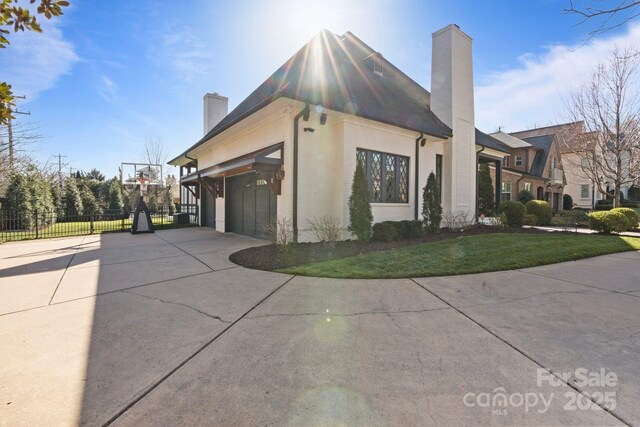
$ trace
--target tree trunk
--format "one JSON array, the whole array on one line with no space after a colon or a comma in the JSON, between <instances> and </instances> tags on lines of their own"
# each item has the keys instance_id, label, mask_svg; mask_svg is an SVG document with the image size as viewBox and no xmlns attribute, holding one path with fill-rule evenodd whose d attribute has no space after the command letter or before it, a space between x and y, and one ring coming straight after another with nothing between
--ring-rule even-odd
<instances>
[{"instance_id":1,"label":"tree trunk","mask_svg":"<svg viewBox=\"0 0 640 427\"><path fill-rule=\"evenodd\" d=\"M614 196L614 208L619 208L621 203L620 200L621 187L619 183L616 183L615 187Z\"/></svg>"}]
</instances>

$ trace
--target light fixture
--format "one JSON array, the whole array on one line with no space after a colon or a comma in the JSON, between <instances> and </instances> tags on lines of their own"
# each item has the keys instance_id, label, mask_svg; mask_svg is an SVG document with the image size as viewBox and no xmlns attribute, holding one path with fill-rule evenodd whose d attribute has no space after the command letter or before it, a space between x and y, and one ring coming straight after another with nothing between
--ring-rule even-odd
<instances>
[{"instance_id":1,"label":"light fixture","mask_svg":"<svg viewBox=\"0 0 640 427\"><path fill-rule=\"evenodd\" d=\"M320 123L321 125L325 125L327 119L327 115L326 113L322 113L320 116Z\"/></svg>"},{"instance_id":2,"label":"light fixture","mask_svg":"<svg viewBox=\"0 0 640 427\"><path fill-rule=\"evenodd\" d=\"M423 138L421 141L421 147L424 147L426 144L426 138Z\"/></svg>"},{"instance_id":3,"label":"light fixture","mask_svg":"<svg viewBox=\"0 0 640 427\"><path fill-rule=\"evenodd\" d=\"M304 130L304 132L310 132L312 133L316 130L313 128L309 127L305 127Z\"/></svg>"},{"instance_id":4,"label":"light fixture","mask_svg":"<svg viewBox=\"0 0 640 427\"><path fill-rule=\"evenodd\" d=\"M308 121L310 116L310 111L308 107L303 111L303 115L302 117L304 121Z\"/></svg>"}]
</instances>

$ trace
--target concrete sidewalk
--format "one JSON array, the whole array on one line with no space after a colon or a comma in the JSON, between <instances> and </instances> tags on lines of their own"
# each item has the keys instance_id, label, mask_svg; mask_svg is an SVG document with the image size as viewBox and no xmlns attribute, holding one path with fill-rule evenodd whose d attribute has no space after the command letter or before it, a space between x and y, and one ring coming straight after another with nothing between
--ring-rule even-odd
<instances>
[{"instance_id":1,"label":"concrete sidewalk","mask_svg":"<svg viewBox=\"0 0 640 427\"><path fill-rule=\"evenodd\" d=\"M389 425L444 424L615 425L640 423L640 367L635 360L640 351L640 313L637 308L640 291L640 252L631 252L518 271L442 278L383 280L339 280L300 277L243 269L227 261L230 252L265 242L201 228L163 231L145 235L113 234L0 245L0 425L237 425L328 424ZM574 381L538 381L546 372L574 372L581 367L596 373L601 367L618 375L616 387L581 386ZM606 412L577 393L616 391L614 410ZM499 397L502 393L514 401L504 406L483 405L483 396ZM538 399L535 406L516 405L518 396ZM592 409L571 409L572 400Z\"/></svg>"}]
</instances>

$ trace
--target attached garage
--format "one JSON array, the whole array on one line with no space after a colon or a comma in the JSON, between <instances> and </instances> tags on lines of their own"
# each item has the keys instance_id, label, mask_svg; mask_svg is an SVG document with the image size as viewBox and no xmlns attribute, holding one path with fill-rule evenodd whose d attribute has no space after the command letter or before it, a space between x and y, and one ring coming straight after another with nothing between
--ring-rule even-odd
<instances>
[{"instance_id":1,"label":"attached garage","mask_svg":"<svg viewBox=\"0 0 640 427\"><path fill-rule=\"evenodd\" d=\"M226 231L258 237L266 237L265 225L276 220L277 214L277 199L269 184L272 178L265 174L257 172L226 178L226 198L225 205Z\"/></svg>"}]
</instances>

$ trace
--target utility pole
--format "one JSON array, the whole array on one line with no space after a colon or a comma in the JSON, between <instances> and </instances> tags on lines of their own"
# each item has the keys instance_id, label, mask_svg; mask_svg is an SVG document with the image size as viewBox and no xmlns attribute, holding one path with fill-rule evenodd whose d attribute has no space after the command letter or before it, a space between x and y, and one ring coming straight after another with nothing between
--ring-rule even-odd
<instances>
[{"instance_id":1,"label":"utility pole","mask_svg":"<svg viewBox=\"0 0 640 427\"><path fill-rule=\"evenodd\" d=\"M52 156L58 158L58 182L59 194L62 194L62 168L63 166L62 159L63 157L67 157L60 154Z\"/></svg>"},{"instance_id":2,"label":"utility pole","mask_svg":"<svg viewBox=\"0 0 640 427\"><path fill-rule=\"evenodd\" d=\"M13 137L12 124L12 120L10 117L7 124L8 128L8 137L9 159L9 164L11 169L13 169L15 156L14 153L14 146ZM16 110L12 110L12 113L26 115L31 115L31 112L24 112ZM14 96L14 98L22 99L26 99L26 96Z\"/></svg>"}]
</instances>

